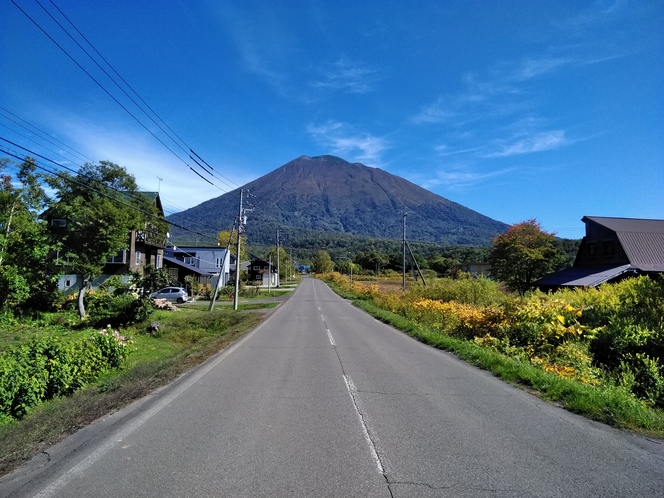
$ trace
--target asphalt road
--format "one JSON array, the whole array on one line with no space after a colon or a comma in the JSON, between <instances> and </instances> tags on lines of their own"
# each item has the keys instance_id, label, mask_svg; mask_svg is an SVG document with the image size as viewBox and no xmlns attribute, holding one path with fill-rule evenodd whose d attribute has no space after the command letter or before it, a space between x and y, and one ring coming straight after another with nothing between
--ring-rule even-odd
<instances>
[{"instance_id":1,"label":"asphalt road","mask_svg":"<svg viewBox=\"0 0 664 498\"><path fill-rule=\"evenodd\" d=\"M0 483L1 496L132 497L226 496L231 497L371 497L496 496L505 497L664 496L664 445L660 442L629 434L590 421L543 402L447 354L421 344L364 314L336 295L322 282L306 278L291 298L245 338L168 388L72 437Z\"/></svg>"}]
</instances>

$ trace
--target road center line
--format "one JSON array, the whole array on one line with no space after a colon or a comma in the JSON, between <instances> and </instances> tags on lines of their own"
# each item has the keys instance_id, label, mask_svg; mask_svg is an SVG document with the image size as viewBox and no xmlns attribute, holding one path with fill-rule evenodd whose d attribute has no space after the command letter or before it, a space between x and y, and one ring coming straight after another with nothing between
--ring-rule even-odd
<instances>
[{"instance_id":1,"label":"road center line","mask_svg":"<svg viewBox=\"0 0 664 498\"><path fill-rule=\"evenodd\" d=\"M326 329L329 340L331 344L331 345L336 347L336 344L332 335L329 329Z\"/></svg>"},{"instance_id":2,"label":"road center line","mask_svg":"<svg viewBox=\"0 0 664 498\"><path fill-rule=\"evenodd\" d=\"M353 403L353 407L360 422L365 440L369 448L370 454L373 460L379 473L385 475L384 469L379 457L374 443L369 434L368 429L363 416L360 411L357 404L354 393L357 391L350 377L344 374L343 377L349 394Z\"/></svg>"}]
</instances>

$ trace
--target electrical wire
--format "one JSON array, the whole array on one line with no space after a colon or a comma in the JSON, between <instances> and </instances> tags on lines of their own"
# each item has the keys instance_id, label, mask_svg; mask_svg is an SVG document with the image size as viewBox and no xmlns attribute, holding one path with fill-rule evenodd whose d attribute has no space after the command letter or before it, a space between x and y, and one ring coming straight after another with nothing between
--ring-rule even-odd
<instances>
[{"instance_id":1,"label":"electrical wire","mask_svg":"<svg viewBox=\"0 0 664 498\"><path fill-rule=\"evenodd\" d=\"M58 145L51 140L53 140L62 146L72 151L82 159L86 159L91 162L94 162L94 160L86 156L80 152L70 146L66 144L61 141L51 137L44 131L32 124L13 113L4 107L0 106L0 110L8 114L25 123L42 134L42 139L45 140L53 145ZM3 116L6 119L14 123L29 132L33 132L31 130L9 117Z\"/></svg>"},{"instance_id":2,"label":"electrical wire","mask_svg":"<svg viewBox=\"0 0 664 498\"><path fill-rule=\"evenodd\" d=\"M101 191L97 189L56 171L46 168L42 165L40 166L35 160L35 165L38 169L59 177L63 179L87 188L112 201L139 212L143 214L176 227L204 238L216 241L216 238L209 236L168 220L164 216L159 216L139 208ZM21 161L25 159L13 151L9 150L7 147L0 145L0 151ZM42 159L57 164L59 163L37 153L31 152ZM0 137L0 139L22 149L26 149L12 142ZM109 188L125 196L126 193L109 186Z\"/></svg>"},{"instance_id":3,"label":"electrical wire","mask_svg":"<svg viewBox=\"0 0 664 498\"><path fill-rule=\"evenodd\" d=\"M87 38L52 0L49 1L84 40L105 63L136 96L168 129L177 139L213 171L215 171L213 167L208 164L205 160L189 147L186 143L158 114L134 89L120 74L96 48ZM236 187L241 187L220 173L219 174L224 178ZM189 156L194 160L194 157Z\"/></svg>"},{"instance_id":4,"label":"electrical wire","mask_svg":"<svg viewBox=\"0 0 664 498\"><path fill-rule=\"evenodd\" d=\"M70 54L52 37L24 10L13 0L10 1L41 31L73 62L116 103L132 117L135 121L158 141L178 159L193 170L189 164L183 159L143 123L124 105L114 96ZM223 192L228 192L212 182L208 181L209 183Z\"/></svg>"},{"instance_id":5,"label":"electrical wire","mask_svg":"<svg viewBox=\"0 0 664 498\"><path fill-rule=\"evenodd\" d=\"M214 169L188 146L184 140L176 133L172 129L117 71L83 34L52 0L49 1L56 9L104 62L120 79L132 92L172 134L167 131L127 93L124 89L95 59L41 3L39 0L35 0L38 4L49 16L90 59L150 120L184 152L189 155L190 158L195 161L189 152L194 154L206 164L210 169L214 171ZM210 175L223 183L232 189L236 188L206 169L196 161L197 164ZM234 184L234 183L223 175L220 175L225 179ZM174 139L174 135L181 143ZM190 150L188 152L185 147Z\"/></svg>"}]
</instances>

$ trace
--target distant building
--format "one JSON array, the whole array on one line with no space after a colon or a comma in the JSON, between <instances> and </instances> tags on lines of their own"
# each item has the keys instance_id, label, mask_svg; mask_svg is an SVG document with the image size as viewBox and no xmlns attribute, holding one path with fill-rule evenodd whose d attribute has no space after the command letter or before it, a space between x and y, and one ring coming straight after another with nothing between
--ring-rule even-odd
<instances>
[{"instance_id":1,"label":"distant building","mask_svg":"<svg viewBox=\"0 0 664 498\"><path fill-rule=\"evenodd\" d=\"M170 281L183 285L187 276L195 276L199 284L205 287L215 286L220 278L222 279L221 285L225 285L230 280L230 253L223 248L217 247L178 247L164 249L164 267L168 270Z\"/></svg>"},{"instance_id":2,"label":"distant building","mask_svg":"<svg viewBox=\"0 0 664 498\"><path fill-rule=\"evenodd\" d=\"M253 283L260 282L261 286L266 287L270 286L275 287L279 285L279 280L278 275L275 270L275 266L264 260L255 258L249 262L248 269L248 280Z\"/></svg>"},{"instance_id":3,"label":"distant building","mask_svg":"<svg viewBox=\"0 0 664 498\"><path fill-rule=\"evenodd\" d=\"M581 243L573 266L559 271L536 281L532 285L544 291L553 290L563 287L594 287L606 282L615 282L635 275L659 275L664 273L664 220L584 216L582 220L586 226L586 234Z\"/></svg>"}]
</instances>

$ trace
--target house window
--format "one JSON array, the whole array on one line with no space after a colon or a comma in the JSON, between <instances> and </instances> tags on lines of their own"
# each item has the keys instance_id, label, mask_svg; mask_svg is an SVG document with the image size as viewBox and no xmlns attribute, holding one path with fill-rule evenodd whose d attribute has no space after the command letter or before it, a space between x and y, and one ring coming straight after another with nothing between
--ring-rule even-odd
<instances>
[{"instance_id":1,"label":"house window","mask_svg":"<svg viewBox=\"0 0 664 498\"><path fill-rule=\"evenodd\" d=\"M614 254L614 242L612 241L605 241L604 244L604 257L607 258L613 258Z\"/></svg>"},{"instance_id":2,"label":"house window","mask_svg":"<svg viewBox=\"0 0 664 498\"><path fill-rule=\"evenodd\" d=\"M263 275L260 274L256 275L256 280L262 280L262 276Z\"/></svg>"},{"instance_id":3,"label":"house window","mask_svg":"<svg viewBox=\"0 0 664 498\"><path fill-rule=\"evenodd\" d=\"M184 263L190 265L195 266L196 264L195 260L197 259L194 257L184 257Z\"/></svg>"},{"instance_id":4,"label":"house window","mask_svg":"<svg viewBox=\"0 0 664 498\"><path fill-rule=\"evenodd\" d=\"M222 266L222 258L217 257L215 261L215 267L217 268L221 268Z\"/></svg>"},{"instance_id":5,"label":"house window","mask_svg":"<svg viewBox=\"0 0 664 498\"><path fill-rule=\"evenodd\" d=\"M126 260L125 259L126 250L120 250L117 254L113 256L108 258L105 263L112 264L124 264Z\"/></svg>"},{"instance_id":6,"label":"house window","mask_svg":"<svg viewBox=\"0 0 664 498\"><path fill-rule=\"evenodd\" d=\"M162 268L162 256L161 254L157 254L156 257L156 269L158 269Z\"/></svg>"},{"instance_id":7,"label":"house window","mask_svg":"<svg viewBox=\"0 0 664 498\"><path fill-rule=\"evenodd\" d=\"M269 266L265 266L264 269L265 270L269 270Z\"/></svg>"},{"instance_id":8,"label":"house window","mask_svg":"<svg viewBox=\"0 0 664 498\"><path fill-rule=\"evenodd\" d=\"M136 251L135 259L135 263L136 265L140 265L141 261L141 253L140 251Z\"/></svg>"},{"instance_id":9,"label":"house window","mask_svg":"<svg viewBox=\"0 0 664 498\"><path fill-rule=\"evenodd\" d=\"M258 271L260 270L260 266L255 266L254 265L253 270Z\"/></svg>"},{"instance_id":10,"label":"house window","mask_svg":"<svg viewBox=\"0 0 664 498\"><path fill-rule=\"evenodd\" d=\"M595 259L596 257L596 244L594 243L588 243L587 249L588 251L588 258L591 259Z\"/></svg>"},{"instance_id":11,"label":"house window","mask_svg":"<svg viewBox=\"0 0 664 498\"><path fill-rule=\"evenodd\" d=\"M52 219L51 222L51 226L54 227L61 228L65 228L67 225L67 223L65 219Z\"/></svg>"},{"instance_id":12,"label":"house window","mask_svg":"<svg viewBox=\"0 0 664 498\"><path fill-rule=\"evenodd\" d=\"M66 279L65 281L65 285L66 287L70 287L71 285L71 281L70 279Z\"/></svg>"}]
</instances>

